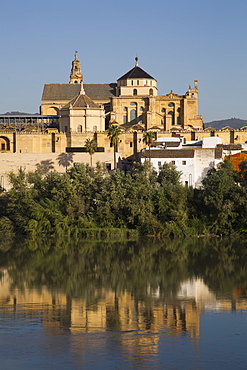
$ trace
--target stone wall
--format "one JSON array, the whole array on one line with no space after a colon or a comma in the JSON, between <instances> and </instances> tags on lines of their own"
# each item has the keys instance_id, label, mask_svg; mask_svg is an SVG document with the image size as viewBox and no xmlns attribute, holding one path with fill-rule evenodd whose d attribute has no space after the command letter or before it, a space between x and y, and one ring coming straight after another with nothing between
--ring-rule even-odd
<instances>
[{"instance_id":1,"label":"stone wall","mask_svg":"<svg viewBox=\"0 0 247 370\"><path fill-rule=\"evenodd\" d=\"M72 166L76 163L90 163L90 157L88 153L61 153L0 153L0 183L7 191L10 187L8 176L10 172L18 173L18 169L22 169L26 171L35 171L38 166L42 166L44 173L54 170L58 171L59 173L63 173ZM98 153L93 154L93 167L97 162L101 162L105 164L111 164L111 168L113 168L113 153Z\"/></svg>"}]
</instances>

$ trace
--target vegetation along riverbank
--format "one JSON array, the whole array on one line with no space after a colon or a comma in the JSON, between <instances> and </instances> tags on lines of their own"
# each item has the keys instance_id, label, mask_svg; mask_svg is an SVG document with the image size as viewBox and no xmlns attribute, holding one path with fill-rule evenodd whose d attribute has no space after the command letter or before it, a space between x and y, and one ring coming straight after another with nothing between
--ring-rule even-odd
<instances>
[{"instance_id":1,"label":"vegetation along riverbank","mask_svg":"<svg viewBox=\"0 0 247 370\"><path fill-rule=\"evenodd\" d=\"M219 235L245 234L247 230L247 178L244 165L242 172L236 172L229 161L224 161L217 169L211 168L203 182L203 189L194 189L183 186L180 182L180 174L171 164L165 164L157 174L147 160L144 164L136 164L131 173L126 174L117 170L108 172L99 163L95 168L79 163L64 174L53 172L44 174L41 167L34 172L27 173L21 169L18 174L10 174L12 188L7 192L2 192L0 199L0 238L6 238L15 235L23 235L31 237L46 235L57 237L67 235L77 235L87 237L106 237L110 236L123 237L134 237L138 235L172 236Z\"/></svg>"}]
</instances>

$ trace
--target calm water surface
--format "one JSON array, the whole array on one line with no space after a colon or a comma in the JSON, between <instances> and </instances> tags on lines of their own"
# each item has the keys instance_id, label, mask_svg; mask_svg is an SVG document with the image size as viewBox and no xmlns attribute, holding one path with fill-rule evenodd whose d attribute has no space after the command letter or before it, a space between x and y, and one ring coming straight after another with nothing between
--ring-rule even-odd
<instances>
[{"instance_id":1,"label":"calm water surface","mask_svg":"<svg viewBox=\"0 0 247 370\"><path fill-rule=\"evenodd\" d=\"M150 240L136 242L110 241L106 242L83 241L70 244L65 242L39 241L1 247L0 292L0 369L208 369L245 369L247 361L247 267L247 242L243 240L191 240L160 243Z\"/></svg>"}]
</instances>

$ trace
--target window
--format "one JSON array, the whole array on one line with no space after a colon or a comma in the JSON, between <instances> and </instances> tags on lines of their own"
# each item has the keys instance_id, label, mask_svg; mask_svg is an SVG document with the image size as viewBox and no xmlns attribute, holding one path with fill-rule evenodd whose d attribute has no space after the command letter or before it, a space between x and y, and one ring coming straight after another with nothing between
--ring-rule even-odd
<instances>
[{"instance_id":1,"label":"window","mask_svg":"<svg viewBox=\"0 0 247 370\"><path fill-rule=\"evenodd\" d=\"M165 111L165 108L162 108L161 111L161 113L165 113L166 109Z\"/></svg>"},{"instance_id":2,"label":"window","mask_svg":"<svg viewBox=\"0 0 247 370\"><path fill-rule=\"evenodd\" d=\"M110 171L111 169L111 163L106 163L105 166L106 169Z\"/></svg>"},{"instance_id":3,"label":"window","mask_svg":"<svg viewBox=\"0 0 247 370\"><path fill-rule=\"evenodd\" d=\"M134 84L133 79L131 82L132 87Z\"/></svg>"},{"instance_id":4,"label":"window","mask_svg":"<svg viewBox=\"0 0 247 370\"><path fill-rule=\"evenodd\" d=\"M167 105L170 107L174 107L174 102L173 104L172 102Z\"/></svg>"},{"instance_id":5,"label":"window","mask_svg":"<svg viewBox=\"0 0 247 370\"><path fill-rule=\"evenodd\" d=\"M136 108L137 104L138 103L133 102L132 103L131 101L130 106L135 106Z\"/></svg>"},{"instance_id":6,"label":"window","mask_svg":"<svg viewBox=\"0 0 247 370\"><path fill-rule=\"evenodd\" d=\"M5 143L1 143L1 150L5 150Z\"/></svg>"},{"instance_id":7,"label":"window","mask_svg":"<svg viewBox=\"0 0 247 370\"><path fill-rule=\"evenodd\" d=\"M127 116L125 114L123 117L123 124L126 124L127 122Z\"/></svg>"},{"instance_id":8,"label":"window","mask_svg":"<svg viewBox=\"0 0 247 370\"><path fill-rule=\"evenodd\" d=\"M149 95L153 96L153 89L149 89Z\"/></svg>"},{"instance_id":9,"label":"window","mask_svg":"<svg viewBox=\"0 0 247 370\"><path fill-rule=\"evenodd\" d=\"M123 110L125 112L127 112L127 107L124 107Z\"/></svg>"},{"instance_id":10,"label":"window","mask_svg":"<svg viewBox=\"0 0 247 370\"><path fill-rule=\"evenodd\" d=\"M137 80L137 86L139 86L139 80Z\"/></svg>"},{"instance_id":11,"label":"window","mask_svg":"<svg viewBox=\"0 0 247 370\"><path fill-rule=\"evenodd\" d=\"M161 165L161 161L158 161L158 165L160 168Z\"/></svg>"},{"instance_id":12,"label":"window","mask_svg":"<svg viewBox=\"0 0 247 370\"><path fill-rule=\"evenodd\" d=\"M194 96L195 98L194 93L192 93L191 98L194 98Z\"/></svg>"},{"instance_id":13,"label":"window","mask_svg":"<svg viewBox=\"0 0 247 370\"><path fill-rule=\"evenodd\" d=\"M132 149L133 146L133 142L130 142L130 146Z\"/></svg>"},{"instance_id":14,"label":"window","mask_svg":"<svg viewBox=\"0 0 247 370\"><path fill-rule=\"evenodd\" d=\"M93 132L97 132L97 126L93 126Z\"/></svg>"},{"instance_id":15,"label":"window","mask_svg":"<svg viewBox=\"0 0 247 370\"><path fill-rule=\"evenodd\" d=\"M137 89L133 89L133 95L137 95Z\"/></svg>"},{"instance_id":16,"label":"window","mask_svg":"<svg viewBox=\"0 0 247 370\"><path fill-rule=\"evenodd\" d=\"M184 159L182 162L182 165L186 165L186 161Z\"/></svg>"},{"instance_id":17,"label":"window","mask_svg":"<svg viewBox=\"0 0 247 370\"><path fill-rule=\"evenodd\" d=\"M82 125L78 125L77 128L77 132L80 133L82 132Z\"/></svg>"},{"instance_id":18,"label":"window","mask_svg":"<svg viewBox=\"0 0 247 370\"><path fill-rule=\"evenodd\" d=\"M173 111L169 111L168 114L171 116L172 120L172 125L174 125L174 112Z\"/></svg>"},{"instance_id":19,"label":"window","mask_svg":"<svg viewBox=\"0 0 247 370\"><path fill-rule=\"evenodd\" d=\"M171 164L174 165L175 165L175 161L171 161Z\"/></svg>"},{"instance_id":20,"label":"window","mask_svg":"<svg viewBox=\"0 0 247 370\"><path fill-rule=\"evenodd\" d=\"M141 107L138 109L142 112L145 110L143 109L145 108Z\"/></svg>"},{"instance_id":21,"label":"window","mask_svg":"<svg viewBox=\"0 0 247 370\"><path fill-rule=\"evenodd\" d=\"M182 124L180 122L180 117L179 116L175 119L177 119L177 125L178 125Z\"/></svg>"},{"instance_id":22,"label":"window","mask_svg":"<svg viewBox=\"0 0 247 370\"><path fill-rule=\"evenodd\" d=\"M130 112L130 121L134 121L135 120L137 116L136 111L136 109L132 109Z\"/></svg>"},{"instance_id":23,"label":"window","mask_svg":"<svg viewBox=\"0 0 247 370\"><path fill-rule=\"evenodd\" d=\"M188 181L185 181L185 186L188 186Z\"/></svg>"}]
</instances>

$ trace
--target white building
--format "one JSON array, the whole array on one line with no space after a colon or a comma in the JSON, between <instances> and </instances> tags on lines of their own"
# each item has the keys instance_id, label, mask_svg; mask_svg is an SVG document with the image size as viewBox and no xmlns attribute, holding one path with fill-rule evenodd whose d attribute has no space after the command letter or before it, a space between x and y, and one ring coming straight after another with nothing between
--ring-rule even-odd
<instances>
[{"instance_id":1,"label":"white building","mask_svg":"<svg viewBox=\"0 0 247 370\"><path fill-rule=\"evenodd\" d=\"M150 158L150 160L157 172L164 163L170 163L176 166L177 170L181 172L181 182L186 185L199 188L203 179L210 168L215 167L223 160L223 146L220 137L207 137L200 141L195 141L185 142L184 137L163 137L165 138L160 138L152 145L150 149L144 149L141 153L141 163Z\"/></svg>"}]
</instances>

